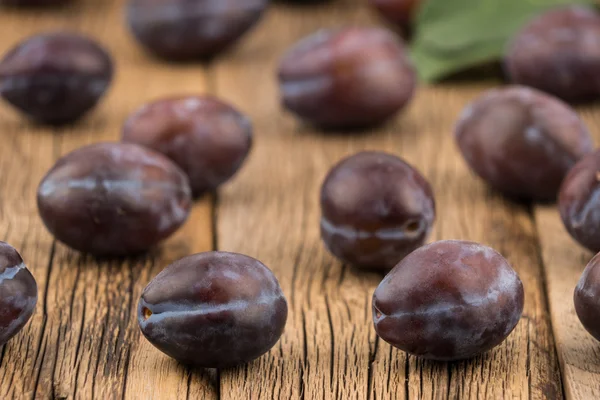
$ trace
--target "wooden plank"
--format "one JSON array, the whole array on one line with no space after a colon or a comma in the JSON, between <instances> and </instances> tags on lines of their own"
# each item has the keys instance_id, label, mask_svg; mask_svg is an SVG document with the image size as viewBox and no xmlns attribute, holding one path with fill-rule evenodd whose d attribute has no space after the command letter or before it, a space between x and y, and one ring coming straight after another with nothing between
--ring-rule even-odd
<instances>
[{"instance_id":1,"label":"wooden plank","mask_svg":"<svg viewBox=\"0 0 600 400\"><path fill-rule=\"evenodd\" d=\"M215 67L216 92L251 114L255 122L256 144L250 161L237 180L220 195L218 209L217 232L219 249L245 253L259 258L274 270L289 300L290 313L285 334L277 346L266 356L247 366L221 373L221 396L225 399L316 398L370 399L436 398L560 398L562 394L558 367L545 299L535 231L528 207L511 203L489 190L468 171L454 147L451 134L452 127L464 104L487 86L449 86L422 88L410 111L391 124L364 135L322 134L279 112L275 67L282 52L297 39L321 27L370 21L365 6L345 7L334 4L309 10L276 5L260 30L249 37L245 45ZM319 238L318 189L327 171L340 157L361 149L382 149L402 155L430 178L438 196L438 223L433 239L458 238L480 241L498 249L508 257L519 273L526 287L526 304L524 318L505 344L495 350L473 360L450 364L418 361L375 339L370 312L371 294L383 276L342 265L325 252Z\"/></svg>"},{"instance_id":2,"label":"wooden plank","mask_svg":"<svg viewBox=\"0 0 600 400\"><path fill-rule=\"evenodd\" d=\"M0 108L0 137L3 144L0 148L0 159L2 175L0 183L0 199L2 239L12 244L19 250L37 282L39 291L37 309L30 321L23 330L3 347L0 360L0 398L6 399L17 398L32 398L38 383L40 367L44 354L43 344L46 321L46 307L45 294L48 287L50 266L52 262L53 242L39 219L35 202L37 185L48 168L56 158L55 150L56 134L54 130L31 124L21 118L5 103ZM16 12L1 12L0 17L0 51L4 53L17 42L23 38L40 30L49 29L56 24L66 23L66 16L60 17L56 12L45 15L35 15Z\"/></svg>"},{"instance_id":3,"label":"wooden plank","mask_svg":"<svg viewBox=\"0 0 600 400\"><path fill-rule=\"evenodd\" d=\"M38 282L40 299L35 315L24 331L4 347L0 370L0 398L93 398L178 399L186 397L208 399L217 397L215 375L182 367L159 352L140 335L135 316L139 295L149 280L170 262L187 254L212 249L212 200L206 197L196 205L186 226L158 250L144 258L121 260L99 260L73 252L61 244L53 242L37 215L35 193L40 179L57 157L85 144L119 139L121 125L128 114L144 102L165 95L203 92L208 86L204 67L197 65L166 65L148 57L137 48L122 25L122 2L118 0L100 2L89 0L59 11L35 12L14 11L0 14L0 33L3 52L20 39L40 30L67 28L87 33L98 38L112 52L117 64L117 75L110 94L90 116L73 126L54 131L27 123L2 104L0 160L4 178L0 180L1 206L0 224L7 240L21 250Z\"/></svg>"},{"instance_id":4,"label":"wooden plank","mask_svg":"<svg viewBox=\"0 0 600 400\"><path fill-rule=\"evenodd\" d=\"M537 225L545 270L548 295L553 327L562 373L566 398L576 400L600 398L600 345L582 326L575 312L573 300L574 289L583 271L593 254L580 246L570 237L563 225L555 205L535 206L535 217ZM594 137L597 144L600 140L600 119L597 106L581 108L581 114Z\"/></svg>"}]
</instances>

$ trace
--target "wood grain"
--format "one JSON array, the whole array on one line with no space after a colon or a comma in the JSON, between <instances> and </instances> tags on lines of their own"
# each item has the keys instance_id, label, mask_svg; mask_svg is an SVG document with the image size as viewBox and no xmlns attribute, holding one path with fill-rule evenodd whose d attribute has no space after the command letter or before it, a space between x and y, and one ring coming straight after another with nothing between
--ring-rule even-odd
<instances>
[{"instance_id":1,"label":"wood grain","mask_svg":"<svg viewBox=\"0 0 600 400\"><path fill-rule=\"evenodd\" d=\"M274 270L290 300L290 315L285 335L271 354L247 366L221 373L221 397L227 399L252 398L426 399L435 398L562 398L562 388L543 287L541 266L537 251L537 239L529 208L505 201L468 172L452 143L452 126L464 104L487 86L453 86L422 88L411 109L391 124L361 136L318 132L279 112L275 72L278 57L291 43L322 26L333 26L337 20L347 23L369 22L365 9L333 6L315 11L282 7L270 14L260 31L249 37L246 45L215 67L216 92L252 114L256 127L256 144L251 160L235 183L222 192L219 198L217 226L218 247L225 250L243 252L261 259ZM321 182L328 170L339 158L361 149L383 149L403 156L431 179L437 195L439 217L434 238L459 238L481 241L503 252L518 270L526 288L526 305L524 318L507 342L495 350L473 360L453 364L422 362L395 350L374 337L370 307L372 292L382 278L381 274L362 271L341 264L326 253L319 239L318 193Z\"/></svg>"},{"instance_id":2,"label":"wood grain","mask_svg":"<svg viewBox=\"0 0 600 400\"><path fill-rule=\"evenodd\" d=\"M586 265L594 255L580 246L569 236L561 221L557 208L553 206L536 206L535 215L545 269L548 294L554 333L563 376L565 394L568 399L583 400L600 398L600 345L582 326L575 312L573 298L575 287ZM600 143L600 120L597 107L584 107L579 110L594 138L596 143Z\"/></svg>"}]
</instances>

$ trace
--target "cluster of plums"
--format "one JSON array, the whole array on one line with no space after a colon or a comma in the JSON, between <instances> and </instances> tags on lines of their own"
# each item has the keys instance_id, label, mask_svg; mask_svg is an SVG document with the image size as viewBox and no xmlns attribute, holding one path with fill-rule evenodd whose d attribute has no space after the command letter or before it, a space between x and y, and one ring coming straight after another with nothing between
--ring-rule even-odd
<instances>
[{"instance_id":1,"label":"cluster of plums","mask_svg":"<svg viewBox=\"0 0 600 400\"><path fill-rule=\"evenodd\" d=\"M327 248L342 261L362 268L390 270L373 295L373 318L377 334L387 342L411 354L424 358L439 360L457 360L471 357L493 348L504 340L519 322L524 306L524 290L518 275L501 255L492 249L477 243L453 240L441 241L423 246L433 225L435 217L435 204L432 189L424 177L415 169L396 156L379 152L361 152L339 162L326 177L321 192L321 235Z\"/></svg>"},{"instance_id":2,"label":"cluster of plums","mask_svg":"<svg viewBox=\"0 0 600 400\"><path fill-rule=\"evenodd\" d=\"M361 152L339 162L326 177L321 190L321 235L329 251L344 262L364 268L390 270L373 295L373 320L379 337L410 354L439 361L473 357L501 343L517 325L523 311L524 291L518 275L498 252L477 243L450 240L424 245L435 219L435 200L429 182L414 168L394 155L378 152ZM104 256L123 256L147 251L175 232L187 219L193 198L215 189L236 174L251 149L252 128L248 118L228 104L209 96L186 96L158 100L140 108L125 122L120 143L100 143L80 148L61 158L41 181L36 199L42 221L57 239L76 250ZM466 108L456 127L457 144L471 169L507 195L537 200L559 199L561 214L569 232L586 247L600 252L600 152L593 153L588 131L568 104L532 88L514 86L490 91ZM252 360L268 351L281 337L287 318L287 302L275 277L267 267L253 258L233 253L211 252L188 256L168 266L147 285L138 304L138 322L143 333L157 348L179 361L205 367L228 367ZM282 57L278 74L283 104L302 119L325 128L361 128L384 122L410 103L417 80L402 41L386 29L353 27L321 31L302 40ZM73 121L92 108L107 90L114 72L110 55L92 39L66 32L37 35L16 46L0 63L0 95L34 120L55 125ZM265 0L228 2L130 0L126 17L133 33L150 51L169 60L211 57L232 44L257 21L267 4ZM595 84L581 85L576 78L596 66L588 59L600 45L600 19L588 9L572 8L551 12L537 19L516 39L506 60L510 78L571 100L597 95ZM7 244L0 244L0 345L20 330L31 316L37 299L37 285L16 251ZM600 340L600 259L593 258L574 294L576 310L586 328ZM403 25L418 1L374 1L394 21ZM544 41L543 63L533 66L527 46L536 41ZM52 1L3 1L12 4L40 4Z\"/></svg>"},{"instance_id":3,"label":"cluster of plums","mask_svg":"<svg viewBox=\"0 0 600 400\"><path fill-rule=\"evenodd\" d=\"M551 10L535 18L522 29L509 46L505 59L505 67L508 78L517 85L489 91L466 107L456 127L455 134L460 150L472 170L496 189L511 197L534 201L557 201L560 215L566 229L575 240L593 252L600 252L600 150L596 149L586 127L573 109L561 100L577 102L600 98L600 78L598 71L600 52L600 14L590 7L574 6ZM596 339L600 340L600 260L597 255L588 264L575 290L574 300L576 313L584 326Z\"/></svg>"}]
</instances>

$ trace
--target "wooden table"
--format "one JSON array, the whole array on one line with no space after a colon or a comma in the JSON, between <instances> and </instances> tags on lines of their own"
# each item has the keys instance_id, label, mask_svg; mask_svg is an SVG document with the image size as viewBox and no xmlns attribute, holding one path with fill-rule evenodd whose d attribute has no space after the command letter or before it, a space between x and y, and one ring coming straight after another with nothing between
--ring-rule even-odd
<instances>
[{"instance_id":1,"label":"wooden table","mask_svg":"<svg viewBox=\"0 0 600 400\"><path fill-rule=\"evenodd\" d=\"M422 87L409 110L388 125L361 135L323 134L305 126L280 109L275 74L278 57L292 42L320 27L379 22L361 0L339 0L323 6L273 6L259 26L234 49L210 65L171 65L152 59L139 49L123 27L122 0L79 0L70 8L39 12L7 10L0 11L0 52L29 35L42 30L69 28L94 35L113 52L119 66L111 93L93 113L76 125L58 130L30 124L3 103L0 109L0 238L18 247L39 285L39 305L29 325L0 352L0 398L79 399L444 399L448 398L491 399L600 399L600 346L581 326L573 310L572 291L590 255L573 242L565 232L554 206L514 204L490 190L466 168L453 143L452 127L464 104L494 83L461 83ZM363 149L379 149L398 154L417 167L431 180L437 196L438 218L432 240L459 238L482 242L502 252L514 266L525 284L526 302L523 318L506 342L493 351L472 360L455 363L424 362L408 356L375 337L370 307L372 292L384 275L361 271L339 263L326 252L319 238L318 188L327 171L341 157ZM118 140L123 119L140 104L167 94L213 93L237 105L254 119L256 138L251 158L237 178L218 193L197 203L186 226L156 252L144 258L101 262L70 250L53 240L38 217L35 201L36 188L43 175L59 156L90 142ZM205 371L186 368L160 353L141 336L135 317L137 300L146 283L171 261L189 254L214 249L242 252L257 258L273 268L289 301L290 312L285 334L269 354L248 365L231 370ZM596 139L600 138L599 107L581 110Z\"/></svg>"}]
</instances>

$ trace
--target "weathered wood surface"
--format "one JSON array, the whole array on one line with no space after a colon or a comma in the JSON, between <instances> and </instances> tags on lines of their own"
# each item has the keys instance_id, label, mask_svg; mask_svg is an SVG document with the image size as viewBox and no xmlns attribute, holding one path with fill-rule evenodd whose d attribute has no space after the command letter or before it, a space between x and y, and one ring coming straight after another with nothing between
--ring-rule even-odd
<instances>
[{"instance_id":1,"label":"weathered wood surface","mask_svg":"<svg viewBox=\"0 0 600 400\"><path fill-rule=\"evenodd\" d=\"M29 124L3 103L0 108L0 237L19 248L37 280L40 296L37 311L26 328L3 348L0 357L0 399L121 399L456 399L519 399L600 398L600 347L580 326L572 308L572 289L590 255L582 251L566 236L553 208L515 204L494 193L468 171L455 148L451 134L454 123L464 104L492 84L457 83L421 88L409 110L390 123L363 135L323 134L298 122L280 109L274 70L280 55L293 41L319 28L350 23L378 23L362 0L350 0L310 6L274 5L259 26L233 50L210 65L168 65L148 57L133 42L122 25L122 0L80 0L71 8L45 12L0 11L0 53L34 32L65 27L94 35L116 55L118 73L113 88L101 106L81 122L66 129L56 130ZM423 362L395 350L375 337L371 319L371 294L383 276L340 264L325 251L319 239L318 189L326 172L339 158L362 149L377 149L399 154L422 171L431 181L437 196L438 218L432 240L456 238L480 241L501 251L519 272L527 291L524 317L508 340L499 348L473 360L456 363ZM209 92L230 101L253 117L256 135L255 148L244 170L216 196L199 201L184 229L154 253L139 259L105 261L82 256L53 241L36 214L35 191L42 176L59 156L89 142L118 139L121 125L127 114L144 102L167 94ZM285 334L269 354L237 370L203 371L182 367L153 348L140 334L134 317L138 297L147 282L171 261L187 254L215 248L245 253L260 259L274 270L289 300L290 312ZM600 124L590 109L586 115L595 134L600 136Z\"/></svg>"}]
</instances>

